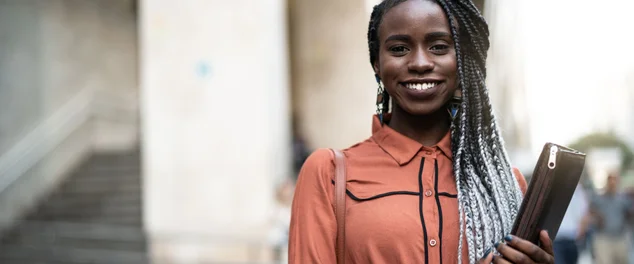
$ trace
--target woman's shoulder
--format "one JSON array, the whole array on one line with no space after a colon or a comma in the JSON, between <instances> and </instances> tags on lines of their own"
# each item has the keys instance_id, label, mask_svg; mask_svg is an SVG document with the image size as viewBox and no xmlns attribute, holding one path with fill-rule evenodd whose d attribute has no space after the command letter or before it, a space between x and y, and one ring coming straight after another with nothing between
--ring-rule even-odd
<instances>
[{"instance_id":1,"label":"woman's shoulder","mask_svg":"<svg viewBox=\"0 0 634 264\"><path fill-rule=\"evenodd\" d=\"M314 178L322 178L321 180L327 180L334 172L334 155L331 149L325 148L319 148L311 153L305 161L300 170L299 177L309 177L314 179L311 180L318 180Z\"/></svg>"},{"instance_id":2,"label":"woman's shoulder","mask_svg":"<svg viewBox=\"0 0 634 264\"><path fill-rule=\"evenodd\" d=\"M332 150L328 148L319 148L311 153L306 160L303 166L302 170L307 169L321 169L331 167L333 163L334 158Z\"/></svg>"},{"instance_id":3,"label":"woman's shoulder","mask_svg":"<svg viewBox=\"0 0 634 264\"><path fill-rule=\"evenodd\" d=\"M334 156L333 149L329 148L319 148L312 152L305 161L299 174L304 174L308 173L312 174L317 173L323 175L330 175L334 174ZM378 150L375 143L370 139L354 144L347 148L340 150L347 159L359 156L366 156L374 150Z\"/></svg>"}]
</instances>

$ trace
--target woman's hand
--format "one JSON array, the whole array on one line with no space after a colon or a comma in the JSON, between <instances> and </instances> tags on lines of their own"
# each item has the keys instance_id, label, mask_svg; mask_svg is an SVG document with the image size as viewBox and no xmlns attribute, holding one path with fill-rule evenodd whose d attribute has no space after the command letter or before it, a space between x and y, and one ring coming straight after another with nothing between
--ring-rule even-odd
<instances>
[{"instance_id":1,"label":"woman's hand","mask_svg":"<svg viewBox=\"0 0 634 264\"><path fill-rule=\"evenodd\" d=\"M541 231L540 234L541 248L534 244L525 240L512 236L505 237L506 243L499 243L495 245L496 249L502 256L495 256L488 252L478 263L482 264L487 263L498 263L502 264L511 263L554 263L554 257L552 240L549 237L547 231Z\"/></svg>"}]
</instances>

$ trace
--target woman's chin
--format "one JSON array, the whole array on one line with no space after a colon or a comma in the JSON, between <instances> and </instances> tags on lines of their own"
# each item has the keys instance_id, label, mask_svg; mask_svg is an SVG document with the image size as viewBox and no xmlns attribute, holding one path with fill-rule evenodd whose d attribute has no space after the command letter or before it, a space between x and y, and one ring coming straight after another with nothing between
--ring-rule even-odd
<instances>
[{"instance_id":1,"label":"woman's chin","mask_svg":"<svg viewBox=\"0 0 634 264\"><path fill-rule=\"evenodd\" d=\"M417 116L428 116L437 114L442 111L444 111L443 114L447 111L441 107L443 105L436 106L435 104L431 104L427 103L428 104L420 105L408 105L404 107L401 108L410 115Z\"/></svg>"}]
</instances>

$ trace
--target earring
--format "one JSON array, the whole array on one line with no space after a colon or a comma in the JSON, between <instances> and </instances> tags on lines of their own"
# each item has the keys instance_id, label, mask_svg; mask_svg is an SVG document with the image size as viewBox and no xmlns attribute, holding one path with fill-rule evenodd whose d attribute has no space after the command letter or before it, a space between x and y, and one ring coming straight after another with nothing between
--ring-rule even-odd
<instances>
[{"instance_id":1,"label":"earring","mask_svg":"<svg viewBox=\"0 0 634 264\"><path fill-rule=\"evenodd\" d=\"M375 73L375 78L377 82L378 86L377 97L376 104L377 110L377 114L379 118L381 125L383 124L383 113L387 111L384 107L384 103L386 99L385 93L385 89L384 89L380 79Z\"/></svg>"},{"instance_id":2,"label":"earring","mask_svg":"<svg viewBox=\"0 0 634 264\"><path fill-rule=\"evenodd\" d=\"M447 109L451 119L454 120L460 108L462 100L462 98L460 90L457 90L451 100L448 102Z\"/></svg>"}]
</instances>

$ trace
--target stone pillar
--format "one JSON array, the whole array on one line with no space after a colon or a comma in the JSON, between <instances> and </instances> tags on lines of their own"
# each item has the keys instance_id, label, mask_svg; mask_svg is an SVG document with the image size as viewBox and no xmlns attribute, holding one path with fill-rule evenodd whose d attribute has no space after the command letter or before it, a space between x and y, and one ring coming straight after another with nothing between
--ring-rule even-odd
<instances>
[{"instance_id":1,"label":"stone pillar","mask_svg":"<svg viewBox=\"0 0 634 264\"><path fill-rule=\"evenodd\" d=\"M324 147L333 147L342 148L367 138L371 133L371 115L375 113L376 85L369 59L367 44L367 30L371 8L371 3L367 5L365 0L326 0L322 1L300 0L290 0L290 21L291 41L293 110L298 118L300 130L306 138L311 148Z\"/></svg>"},{"instance_id":2,"label":"stone pillar","mask_svg":"<svg viewBox=\"0 0 634 264\"><path fill-rule=\"evenodd\" d=\"M531 122L527 107L525 83L525 69L524 44L522 31L524 18L520 14L521 3L517 1L488 0L482 3L485 17L489 25L491 46L488 54L487 67L487 86L490 92L490 96L506 145L512 164L526 174L530 174L533 168L536 159L531 149L531 136L530 132Z\"/></svg>"},{"instance_id":3,"label":"stone pillar","mask_svg":"<svg viewBox=\"0 0 634 264\"><path fill-rule=\"evenodd\" d=\"M150 240L150 249L154 263L258 262L265 258L260 253L266 246L267 225L273 205L273 186L281 179L289 176L290 170L289 109L285 3L281 0L249 0L227 1L191 0L178 1L166 0L140 0L141 99L144 184L144 221Z\"/></svg>"}]
</instances>

